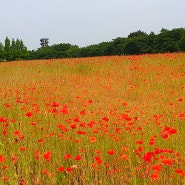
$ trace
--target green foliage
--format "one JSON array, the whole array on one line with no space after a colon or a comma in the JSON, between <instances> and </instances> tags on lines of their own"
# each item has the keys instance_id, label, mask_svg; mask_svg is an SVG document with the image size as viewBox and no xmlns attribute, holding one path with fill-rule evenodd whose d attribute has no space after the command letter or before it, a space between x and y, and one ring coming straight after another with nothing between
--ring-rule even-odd
<instances>
[{"instance_id":1,"label":"green foliage","mask_svg":"<svg viewBox=\"0 0 185 185\"><path fill-rule=\"evenodd\" d=\"M26 59L28 57L28 53L27 48L24 44L22 40L17 39L15 45L15 51L14 51L16 54L16 56L14 56L14 60Z\"/></svg>"},{"instance_id":2,"label":"green foliage","mask_svg":"<svg viewBox=\"0 0 185 185\"><path fill-rule=\"evenodd\" d=\"M128 38L135 38L138 37L136 38L146 36L148 35L144 32L140 30L137 31L132 33L131 32L128 36Z\"/></svg>"},{"instance_id":3,"label":"green foliage","mask_svg":"<svg viewBox=\"0 0 185 185\"><path fill-rule=\"evenodd\" d=\"M0 61L4 61L4 48L2 43L0 43Z\"/></svg>"},{"instance_id":4,"label":"green foliage","mask_svg":"<svg viewBox=\"0 0 185 185\"><path fill-rule=\"evenodd\" d=\"M42 48L37 49L39 50L34 51L30 51L29 59L44 59L61 58L67 58L78 57L79 55L79 47L75 45L68 44L62 43L59 44Z\"/></svg>"},{"instance_id":5,"label":"green foliage","mask_svg":"<svg viewBox=\"0 0 185 185\"><path fill-rule=\"evenodd\" d=\"M179 50L185 52L185 36L183 37L179 40L178 45Z\"/></svg>"},{"instance_id":6,"label":"green foliage","mask_svg":"<svg viewBox=\"0 0 185 185\"><path fill-rule=\"evenodd\" d=\"M11 60L12 56L11 55L11 48L10 39L7 37L6 36L4 49L5 53L3 54L5 54L5 58L7 61Z\"/></svg>"},{"instance_id":7,"label":"green foliage","mask_svg":"<svg viewBox=\"0 0 185 185\"><path fill-rule=\"evenodd\" d=\"M16 39L16 42L13 38L11 42L7 36L5 40L4 47L2 43L0 43L0 61L11 61L18 60L27 59L29 55L29 53L27 49L22 40Z\"/></svg>"},{"instance_id":8,"label":"green foliage","mask_svg":"<svg viewBox=\"0 0 185 185\"><path fill-rule=\"evenodd\" d=\"M120 55L124 53L124 49L126 41L126 39L124 38L119 37L115 39L113 39L113 42L112 42L110 50L112 51L111 55Z\"/></svg>"},{"instance_id":9,"label":"green foliage","mask_svg":"<svg viewBox=\"0 0 185 185\"><path fill-rule=\"evenodd\" d=\"M125 54L129 55L140 54L140 51L141 49L139 41L135 39L131 39L127 40L127 41L125 45L125 49L124 47Z\"/></svg>"}]
</instances>

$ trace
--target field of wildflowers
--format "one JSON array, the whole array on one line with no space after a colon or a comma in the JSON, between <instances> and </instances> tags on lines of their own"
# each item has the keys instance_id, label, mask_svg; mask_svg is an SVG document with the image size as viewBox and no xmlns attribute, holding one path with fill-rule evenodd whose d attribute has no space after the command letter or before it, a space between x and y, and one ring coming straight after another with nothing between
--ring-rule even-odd
<instances>
[{"instance_id":1,"label":"field of wildflowers","mask_svg":"<svg viewBox=\"0 0 185 185\"><path fill-rule=\"evenodd\" d=\"M164 54L129 56L99 57L89 58L46 60L0 63L0 184L11 185L137 185L181 185L185 184L185 54L180 53Z\"/></svg>"}]
</instances>

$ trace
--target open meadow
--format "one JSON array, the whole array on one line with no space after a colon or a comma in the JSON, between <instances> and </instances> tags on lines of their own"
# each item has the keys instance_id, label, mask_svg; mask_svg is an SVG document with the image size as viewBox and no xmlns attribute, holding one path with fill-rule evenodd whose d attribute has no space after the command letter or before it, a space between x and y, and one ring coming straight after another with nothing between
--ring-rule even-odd
<instances>
[{"instance_id":1,"label":"open meadow","mask_svg":"<svg viewBox=\"0 0 185 185\"><path fill-rule=\"evenodd\" d=\"M11 62L0 62L0 184L5 185L154 185L185 185L185 53L127 56L99 57L87 58L42 60Z\"/></svg>"}]
</instances>

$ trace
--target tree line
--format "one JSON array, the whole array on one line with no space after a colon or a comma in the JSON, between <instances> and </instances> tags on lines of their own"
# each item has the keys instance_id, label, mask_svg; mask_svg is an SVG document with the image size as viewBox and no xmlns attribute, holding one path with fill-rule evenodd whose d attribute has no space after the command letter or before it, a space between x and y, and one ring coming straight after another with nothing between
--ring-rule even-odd
<instances>
[{"instance_id":1,"label":"tree line","mask_svg":"<svg viewBox=\"0 0 185 185\"><path fill-rule=\"evenodd\" d=\"M162 28L159 34L152 32L149 34L139 30L135 32L131 33L126 37L119 37L108 42L103 42L85 47L80 48L79 46L63 43L50 46L45 48L41 48L35 51L30 51L30 59L39 59L62 58L86 57L97 56L120 55L131 55L144 54L148 53L150 54L155 53L178 52L185 52L185 28L178 28L169 30Z\"/></svg>"},{"instance_id":2,"label":"tree line","mask_svg":"<svg viewBox=\"0 0 185 185\"><path fill-rule=\"evenodd\" d=\"M156 53L177 52L185 52L185 28L177 28L169 30L162 28L159 34L152 33L148 34L140 30L131 33L126 37L119 37L108 42L102 42L98 44L91 45L84 47L80 47L76 45L72 45L68 43L62 43L42 48L36 50L28 51L21 40L14 41L14 39L10 42L9 38L6 38L4 47L1 43L0 46L0 59L10 60L25 59L40 59L63 58L88 57L97 56L120 55L130 55L145 54L147 53L152 54Z\"/></svg>"}]
</instances>

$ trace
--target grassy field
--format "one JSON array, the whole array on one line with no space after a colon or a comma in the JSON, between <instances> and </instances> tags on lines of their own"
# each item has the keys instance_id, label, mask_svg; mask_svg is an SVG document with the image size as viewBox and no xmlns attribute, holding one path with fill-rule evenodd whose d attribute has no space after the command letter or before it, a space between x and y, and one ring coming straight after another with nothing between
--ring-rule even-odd
<instances>
[{"instance_id":1,"label":"grassy field","mask_svg":"<svg viewBox=\"0 0 185 185\"><path fill-rule=\"evenodd\" d=\"M36 61L6 62L0 63L0 184L15 185L141 185L185 185L185 54L180 53L165 54L130 56L98 57L92 58L64 59Z\"/></svg>"}]
</instances>

